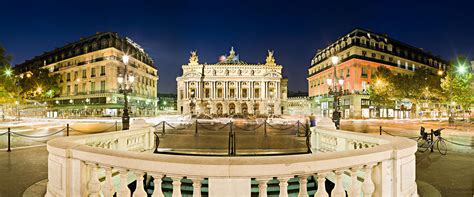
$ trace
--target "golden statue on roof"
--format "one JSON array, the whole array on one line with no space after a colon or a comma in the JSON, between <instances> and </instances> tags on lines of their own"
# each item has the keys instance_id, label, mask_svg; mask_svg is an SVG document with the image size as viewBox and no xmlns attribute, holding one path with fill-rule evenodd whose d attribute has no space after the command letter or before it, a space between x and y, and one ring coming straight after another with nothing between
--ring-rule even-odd
<instances>
[{"instance_id":1,"label":"golden statue on roof","mask_svg":"<svg viewBox=\"0 0 474 197\"><path fill-rule=\"evenodd\" d=\"M269 65L275 65L275 59L273 53L274 55L274 51L268 50L268 53L266 59L266 64Z\"/></svg>"},{"instance_id":2,"label":"golden statue on roof","mask_svg":"<svg viewBox=\"0 0 474 197\"><path fill-rule=\"evenodd\" d=\"M199 61L196 49L195 51L191 51L190 54L191 54L189 59L189 63L187 64L192 65L198 65L198 59Z\"/></svg>"}]
</instances>

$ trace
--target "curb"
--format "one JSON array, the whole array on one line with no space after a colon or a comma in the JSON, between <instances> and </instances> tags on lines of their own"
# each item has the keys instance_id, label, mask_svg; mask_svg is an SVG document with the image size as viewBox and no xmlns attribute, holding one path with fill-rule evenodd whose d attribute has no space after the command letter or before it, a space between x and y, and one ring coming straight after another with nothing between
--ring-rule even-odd
<instances>
[{"instance_id":1,"label":"curb","mask_svg":"<svg viewBox=\"0 0 474 197\"><path fill-rule=\"evenodd\" d=\"M46 189L48 180L46 179L44 179L30 186L24 191L22 196L25 197L43 197L46 193Z\"/></svg>"}]
</instances>

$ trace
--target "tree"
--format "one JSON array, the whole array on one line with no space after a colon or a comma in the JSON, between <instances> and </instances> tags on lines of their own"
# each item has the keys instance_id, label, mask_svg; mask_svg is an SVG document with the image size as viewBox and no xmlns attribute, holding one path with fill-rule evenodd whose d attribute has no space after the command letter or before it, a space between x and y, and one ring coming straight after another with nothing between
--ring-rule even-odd
<instances>
[{"instance_id":1,"label":"tree","mask_svg":"<svg viewBox=\"0 0 474 197\"><path fill-rule=\"evenodd\" d=\"M6 88L5 88L7 84L5 83L7 80L7 76L5 75L5 71L10 69L10 67L11 55L7 54L5 49L0 45L0 105L2 105L2 121L4 118L4 109L6 104L14 101L10 92L8 92Z\"/></svg>"},{"instance_id":2,"label":"tree","mask_svg":"<svg viewBox=\"0 0 474 197\"><path fill-rule=\"evenodd\" d=\"M369 91L370 99L376 106L384 108L389 108L394 106L395 102L394 92L395 86L393 81L394 77L393 73L387 68L383 66L379 66L376 71L372 77L373 83L369 86L368 91Z\"/></svg>"},{"instance_id":3,"label":"tree","mask_svg":"<svg viewBox=\"0 0 474 197\"><path fill-rule=\"evenodd\" d=\"M468 62L465 58L460 56L451 62L451 67L447 72L445 77L441 81L442 92L449 102L454 102L459 105L460 105L465 109L469 109L472 104L474 104L474 92L472 84L473 82L473 76L471 72L469 72L468 66Z\"/></svg>"},{"instance_id":4,"label":"tree","mask_svg":"<svg viewBox=\"0 0 474 197\"><path fill-rule=\"evenodd\" d=\"M415 112L419 103L422 102L439 102L444 100L440 83L440 79L439 76L435 75L431 69L423 67L419 67L412 75L406 75L398 74L395 78L395 89L394 94L396 99L399 100L408 99L412 104L412 112Z\"/></svg>"},{"instance_id":5,"label":"tree","mask_svg":"<svg viewBox=\"0 0 474 197\"><path fill-rule=\"evenodd\" d=\"M11 77L7 82L9 85L7 89L11 92L15 92L23 99L33 100L38 102L42 102L49 98L53 98L58 93L59 89L59 75L51 75L47 69L39 68L41 69L34 69L25 73L16 73L16 75Z\"/></svg>"}]
</instances>

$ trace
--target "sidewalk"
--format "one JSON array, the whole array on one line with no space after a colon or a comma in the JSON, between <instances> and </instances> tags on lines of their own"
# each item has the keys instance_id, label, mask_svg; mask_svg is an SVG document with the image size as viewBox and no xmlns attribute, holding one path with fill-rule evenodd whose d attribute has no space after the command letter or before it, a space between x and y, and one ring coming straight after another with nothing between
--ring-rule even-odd
<instances>
[{"instance_id":1,"label":"sidewalk","mask_svg":"<svg viewBox=\"0 0 474 197\"><path fill-rule=\"evenodd\" d=\"M474 155L470 154L464 154L448 152L448 155L443 156L436 152L431 153L427 152L424 153L416 152L416 176L417 182L420 181L427 183L434 187L445 197L472 197L474 194ZM420 190L420 197L431 196L429 195L423 195ZM423 186L419 184L418 187Z\"/></svg>"},{"instance_id":2,"label":"sidewalk","mask_svg":"<svg viewBox=\"0 0 474 197\"><path fill-rule=\"evenodd\" d=\"M47 179L47 158L48 154L45 146L38 148L34 148L11 151L13 152L0 151L0 197L21 197L26 189L30 186L42 180Z\"/></svg>"}]
</instances>

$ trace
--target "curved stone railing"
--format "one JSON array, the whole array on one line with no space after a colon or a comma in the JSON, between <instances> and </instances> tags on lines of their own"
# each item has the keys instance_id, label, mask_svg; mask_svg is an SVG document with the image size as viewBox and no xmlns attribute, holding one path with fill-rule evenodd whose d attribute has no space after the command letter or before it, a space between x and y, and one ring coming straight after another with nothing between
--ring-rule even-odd
<instances>
[{"instance_id":1,"label":"curved stone railing","mask_svg":"<svg viewBox=\"0 0 474 197\"><path fill-rule=\"evenodd\" d=\"M153 130L149 128L111 133L53 139L48 142L48 183L46 196L107 196L131 196L131 192L127 185L136 180L136 187L133 196L147 196L143 182L145 174L154 178L154 187L153 196L163 196L161 189L162 178L166 176L172 179L173 197L181 196L181 182L184 177L193 181L193 196L201 196L201 182L207 177L209 196L251 196L251 180L255 179L259 185L259 196L267 196L267 182L272 179L278 180L280 196L288 196L288 180L295 177L299 179L299 196L308 196L307 181L309 176L314 176L319 186L315 196L328 196L324 182L329 180L336 184L330 196L345 196L346 192L350 196L418 196L415 180L415 160L416 142L403 138L362 134L335 130L330 128L319 127L316 129L312 128L313 154L278 156L235 157L185 156L155 154L140 151L153 149Z\"/></svg>"}]
</instances>

